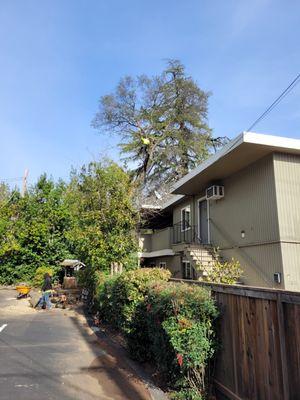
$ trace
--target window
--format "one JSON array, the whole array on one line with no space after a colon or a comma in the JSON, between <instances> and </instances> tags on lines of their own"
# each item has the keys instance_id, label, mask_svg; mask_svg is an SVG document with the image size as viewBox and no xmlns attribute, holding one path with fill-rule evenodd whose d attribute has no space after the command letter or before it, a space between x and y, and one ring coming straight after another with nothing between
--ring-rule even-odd
<instances>
[{"instance_id":1,"label":"window","mask_svg":"<svg viewBox=\"0 0 300 400\"><path fill-rule=\"evenodd\" d=\"M159 262L159 268L161 268L166 269L167 265L166 266L166 262Z\"/></svg>"},{"instance_id":2,"label":"window","mask_svg":"<svg viewBox=\"0 0 300 400\"><path fill-rule=\"evenodd\" d=\"M181 230L184 231L185 231L191 228L191 213L190 206L184 207L186 208L181 209Z\"/></svg>"},{"instance_id":3,"label":"window","mask_svg":"<svg viewBox=\"0 0 300 400\"><path fill-rule=\"evenodd\" d=\"M192 269L191 265L189 261L184 260L182 261L183 271L183 278L186 279L191 279L193 278Z\"/></svg>"}]
</instances>

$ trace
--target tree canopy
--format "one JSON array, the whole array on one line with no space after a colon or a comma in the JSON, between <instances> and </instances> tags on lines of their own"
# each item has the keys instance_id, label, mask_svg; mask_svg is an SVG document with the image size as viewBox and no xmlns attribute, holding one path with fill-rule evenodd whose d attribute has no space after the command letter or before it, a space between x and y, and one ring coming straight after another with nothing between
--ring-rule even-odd
<instances>
[{"instance_id":1,"label":"tree canopy","mask_svg":"<svg viewBox=\"0 0 300 400\"><path fill-rule=\"evenodd\" d=\"M202 90L192 78L186 74L184 66L177 60L169 60L165 69L159 76L149 77L143 75L135 78L128 76L120 80L113 94L101 96L99 104L99 109L92 122L92 126L102 132L109 132L120 136L120 148L126 162L129 166L135 179L150 192L164 185L172 183L180 178L205 159L211 152L224 143L227 138L213 138L212 132L207 123L208 103L209 93Z\"/></svg>"},{"instance_id":2,"label":"tree canopy","mask_svg":"<svg viewBox=\"0 0 300 400\"><path fill-rule=\"evenodd\" d=\"M87 265L93 266L94 270L108 271L110 262L117 261L129 265L133 254L137 250L134 230L137 217L132 205L133 190L128 175L118 166L111 162L99 162L86 165L78 172L73 172L71 182L67 184L61 181L56 183L45 175L41 176L35 185L30 188L23 198L17 190L10 190L6 186L0 194L0 218L0 283L13 283L17 281L31 281L37 268L50 266L57 269L59 262L66 258L79 258Z\"/></svg>"},{"instance_id":3,"label":"tree canopy","mask_svg":"<svg viewBox=\"0 0 300 400\"><path fill-rule=\"evenodd\" d=\"M9 199L3 203L0 209L0 281L12 283L16 280L26 280L31 279L35 270L38 266L53 265L68 255L68 250L64 235L65 230L69 228L70 218L68 208L63 200L63 196L65 189L65 185L62 181L56 184L45 175L42 175L36 184L22 197L18 191L12 191Z\"/></svg>"},{"instance_id":4,"label":"tree canopy","mask_svg":"<svg viewBox=\"0 0 300 400\"><path fill-rule=\"evenodd\" d=\"M73 250L85 262L90 265L103 270L109 270L111 262L117 261L127 264L131 261L132 253L137 250L135 231L137 219L137 213L133 206L134 189L130 182L129 177L116 163L107 162L93 162L83 168L78 172L74 173L67 192L67 201L72 219L71 229L67 230L66 235Z\"/></svg>"}]
</instances>

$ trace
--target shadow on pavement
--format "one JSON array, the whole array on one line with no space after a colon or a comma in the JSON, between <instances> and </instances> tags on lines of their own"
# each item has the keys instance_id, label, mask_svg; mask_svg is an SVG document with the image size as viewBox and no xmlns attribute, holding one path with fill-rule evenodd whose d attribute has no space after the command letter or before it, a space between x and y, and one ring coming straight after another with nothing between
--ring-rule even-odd
<instances>
[{"instance_id":1,"label":"shadow on pavement","mask_svg":"<svg viewBox=\"0 0 300 400\"><path fill-rule=\"evenodd\" d=\"M82 371L89 374L98 380L99 384L103 388L105 393L110 393L112 399L133 400L150 400L151 397L143 382L139 379L127 360L126 359L125 352L115 346L101 333L97 334L91 332L91 328L88 322L88 317L83 311L82 316L87 319L87 323L83 324L75 317L70 317L73 323L91 349L95 353L95 358L88 368L82 368Z\"/></svg>"},{"instance_id":2,"label":"shadow on pavement","mask_svg":"<svg viewBox=\"0 0 300 400\"><path fill-rule=\"evenodd\" d=\"M25 352L0 337L0 343L6 345L8 349L12 350L17 359L18 371L2 373L0 373L0 378L8 379L9 378L13 379L28 378L32 381L36 380L40 386L42 380L43 387L46 388L51 398L59 398L62 400L74 400L73 397L69 397L65 393L63 399L60 397L51 397L54 396L61 396L61 388L64 383L61 378L61 373L56 373L51 369L47 367L47 358L44 363L38 361ZM43 399L48 398L45 393L39 391L39 396L44 395ZM20 387L25 386L29 387L34 384L30 384L18 385L14 385ZM70 384L72 388L78 390L78 386ZM91 394L82 388L81 391L85 394ZM20 372L21 368L24 372ZM2 397L2 390L1 395Z\"/></svg>"}]
</instances>

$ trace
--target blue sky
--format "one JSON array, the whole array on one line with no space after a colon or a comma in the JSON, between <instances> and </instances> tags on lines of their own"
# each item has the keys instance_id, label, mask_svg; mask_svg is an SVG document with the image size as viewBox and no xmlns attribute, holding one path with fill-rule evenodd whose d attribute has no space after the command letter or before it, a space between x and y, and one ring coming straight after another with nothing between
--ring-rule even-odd
<instances>
[{"instance_id":1,"label":"blue sky","mask_svg":"<svg viewBox=\"0 0 300 400\"><path fill-rule=\"evenodd\" d=\"M300 3L296 1L259 0L213 1L191 0L94 0L0 0L0 131L1 139L0 180L22 176L24 169L29 167L29 179L31 183L44 171L56 178L67 178L72 164L76 167L100 156L107 156L117 159L116 139L100 135L89 125L96 111L99 97L113 90L121 76L145 73L151 75L161 73L167 58L178 58L186 65L187 71L197 81L201 88L212 92L209 102L209 123L216 136L223 135L233 137L248 127L292 80L300 71ZM263 122L256 126L255 131L300 138L300 84Z\"/></svg>"}]
</instances>

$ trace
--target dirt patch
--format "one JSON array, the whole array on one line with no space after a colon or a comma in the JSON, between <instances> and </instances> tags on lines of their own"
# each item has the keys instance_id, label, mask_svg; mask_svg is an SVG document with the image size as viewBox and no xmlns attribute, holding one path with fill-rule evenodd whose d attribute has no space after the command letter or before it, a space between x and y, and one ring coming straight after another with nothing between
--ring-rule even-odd
<instances>
[{"instance_id":1,"label":"dirt patch","mask_svg":"<svg viewBox=\"0 0 300 400\"><path fill-rule=\"evenodd\" d=\"M37 312L30 306L29 299L27 298L18 300L15 298L11 296L7 296L7 298L5 298L5 301L1 308L1 314L6 315L6 314L13 315L31 314ZM18 295L16 293L15 297Z\"/></svg>"}]
</instances>

